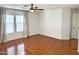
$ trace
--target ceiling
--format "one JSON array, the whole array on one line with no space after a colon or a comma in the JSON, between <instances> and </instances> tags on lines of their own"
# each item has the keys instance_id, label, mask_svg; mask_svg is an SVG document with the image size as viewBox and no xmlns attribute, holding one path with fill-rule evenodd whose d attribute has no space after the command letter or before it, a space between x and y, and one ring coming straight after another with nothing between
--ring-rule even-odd
<instances>
[{"instance_id":1,"label":"ceiling","mask_svg":"<svg viewBox=\"0 0 79 59\"><path fill-rule=\"evenodd\" d=\"M51 10L57 8L79 8L79 4L34 4L34 6L38 6L39 8L43 8L45 10ZM23 10L29 10L30 8L30 4L26 4L26 7L24 7L24 4L1 4L0 6L8 8L18 9Z\"/></svg>"}]
</instances>

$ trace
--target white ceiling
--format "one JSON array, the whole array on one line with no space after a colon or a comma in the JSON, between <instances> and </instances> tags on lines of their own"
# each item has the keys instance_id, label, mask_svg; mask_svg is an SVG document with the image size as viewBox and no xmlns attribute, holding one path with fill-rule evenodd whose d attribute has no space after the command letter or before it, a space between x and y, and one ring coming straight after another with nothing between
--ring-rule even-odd
<instances>
[{"instance_id":1,"label":"white ceiling","mask_svg":"<svg viewBox=\"0 0 79 59\"><path fill-rule=\"evenodd\" d=\"M79 4L36 4L33 6L39 6L37 7L42 8L46 10L51 10L57 8L79 8ZM8 8L18 9L25 10L29 10L30 8L30 3L29 5L28 3L26 8L24 8L24 4L1 4L0 6Z\"/></svg>"}]
</instances>

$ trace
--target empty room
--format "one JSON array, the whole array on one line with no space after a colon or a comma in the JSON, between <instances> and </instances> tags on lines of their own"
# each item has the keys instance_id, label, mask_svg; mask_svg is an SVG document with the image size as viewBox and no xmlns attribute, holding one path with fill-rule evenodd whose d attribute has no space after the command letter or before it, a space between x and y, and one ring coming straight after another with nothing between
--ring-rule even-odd
<instances>
[{"instance_id":1,"label":"empty room","mask_svg":"<svg viewBox=\"0 0 79 59\"><path fill-rule=\"evenodd\" d=\"M78 55L79 53L79 25L78 27L79 23L79 5L77 4L0 4L0 55Z\"/></svg>"}]
</instances>

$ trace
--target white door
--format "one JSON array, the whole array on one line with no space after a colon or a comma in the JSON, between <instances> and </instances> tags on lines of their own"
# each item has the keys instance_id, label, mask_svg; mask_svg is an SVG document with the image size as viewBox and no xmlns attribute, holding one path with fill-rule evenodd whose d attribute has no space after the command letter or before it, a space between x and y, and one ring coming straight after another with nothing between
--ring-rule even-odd
<instances>
[{"instance_id":1,"label":"white door","mask_svg":"<svg viewBox=\"0 0 79 59\"><path fill-rule=\"evenodd\" d=\"M77 39L78 39L78 14L73 14L72 23L72 38Z\"/></svg>"}]
</instances>

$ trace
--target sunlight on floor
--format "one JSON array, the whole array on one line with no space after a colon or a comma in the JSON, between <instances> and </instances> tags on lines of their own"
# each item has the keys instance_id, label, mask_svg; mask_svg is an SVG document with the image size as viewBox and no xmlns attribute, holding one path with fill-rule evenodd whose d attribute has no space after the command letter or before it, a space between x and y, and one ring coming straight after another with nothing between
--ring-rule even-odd
<instances>
[{"instance_id":1,"label":"sunlight on floor","mask_svg":"<svg viewBox=\"0 0 79 59\"><path fill-rule=\"evenodd\" d=\"M15 47L14 46L7 49L7 54L10 55L15 55Z\"/></svg>"},{"instance_id":2,"label":"sunlight on floor","mask_svg":"<svg viewBox=\"0 0 79 59\"><path fill-rule=\"evenodd\" d=\"M20 46L19 44L17 48L18 52L18 55L25 55L24 46L24 44L20 44Z\"/></svg>"}]
</instances>

